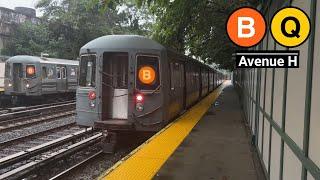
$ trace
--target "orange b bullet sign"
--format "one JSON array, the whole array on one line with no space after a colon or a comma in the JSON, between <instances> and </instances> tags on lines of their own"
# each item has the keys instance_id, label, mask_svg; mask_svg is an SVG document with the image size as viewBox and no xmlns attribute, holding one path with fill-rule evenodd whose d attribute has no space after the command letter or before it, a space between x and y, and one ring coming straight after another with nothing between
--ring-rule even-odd
<instances>
[{"instance_id":1,"label":"orange b bullet sign","mask_svg":"<svg viewBox=\"0 0 320 180\"><path fill-rule=\"evenodd\" d=\"M252 8L248 7L243 7L234 11L229 17L227 23L227 32L229 37L232 42L239 46L244 47L251 47L258 44L263 38L266 32L266 23L264 18L262 14L258 11Z\"/></svg>"},{"instance_id":2,"label":"orange b bullet sign","mask_svg":"<svg viewBox=\"0 0 320 180\"><path fill-rule=\"evenodd\" d=\"M156 75L155 71L152 67L148 66L145 66L141 67L138 74L139 78L140 81L145 84L151 84L155 81Z\"/></svg>"}]
</instances>

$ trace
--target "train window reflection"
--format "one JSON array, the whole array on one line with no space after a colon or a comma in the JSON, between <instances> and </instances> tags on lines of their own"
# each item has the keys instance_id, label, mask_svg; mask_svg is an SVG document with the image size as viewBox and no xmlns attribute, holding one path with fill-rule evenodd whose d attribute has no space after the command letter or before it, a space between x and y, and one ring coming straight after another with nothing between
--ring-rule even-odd
<instances>
[{"instance_id":1,"label":"train window reflection","mask_svg":"<svg viewBox=\"0 0 320 180\"><path fill-rule=\"evenodd\" d=\"M94 55L83 55L82 57L81 55L80 66L80 72L79 85L85 87L95 87L95 82L96 60L96 56Z\"/></svg>"}]
</instances>

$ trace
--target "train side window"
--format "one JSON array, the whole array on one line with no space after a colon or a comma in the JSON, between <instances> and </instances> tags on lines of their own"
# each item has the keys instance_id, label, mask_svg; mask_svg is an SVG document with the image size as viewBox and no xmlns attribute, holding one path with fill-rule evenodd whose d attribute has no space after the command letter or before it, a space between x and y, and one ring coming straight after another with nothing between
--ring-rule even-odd
<instances>
[{"instance_id":1,"label":"train side window","mask_svg":"<svg viewBox=\"0 0 320 180\"><path fill-rule=\"evenodd\" d=\"M160 85L160 72L159 74L160 68L159 58L158 56L148 55L138 55L137 58L136 77L136 88L140 90L156 90Z\"/></svg>"},{"instance_id":2,"label":"train side window","mask_svg":"<svg viewBox=\"0 0 320 180\"><path fill-rule=\"evenodd\" d=\"M66 69L67 68L63 67L61 68L62 78L62 79L66 79Z\"/></svg>"},{"instance_id":3,"label":"train side window","mask_svg":"<svg viewBox=\"0 0 320 180\"><path fill-rule=\"evenodd\" d=\"M47 78L52 79L54 75L54 69L50 67L50 68L47 69Z\"/></svg>"},{"instance_id":4,"label":"train side window","mask_svg":"<svg viewBox=\"0 0 320 180\"><path fill-rule=\"evenodd\" d=\"M56 69L57 79L61 79L61 72L60 67L57 67Z\"/></svg>"},{"instance_id":5,"label":"train side window","mask_svg":"<svg viewBox=\"0 0 320 180\"><path fill-rule=\"evenodd\" d=\"M70 76L71 78L75 78L77 74L76 73L77 69L76 71L76 68L72 67L70 69Z\"/></svg>"},{"instance_id":6,"label":"train side window","mask_svg":"<svg viewBox=\"0 0 320 180\"><path fill-rule=\"evenodd\" d=\"M48 75L47 71L47 67L42 67L42 79L46 79L48 78L47 74Z\"/></svg>"}]
</instances>

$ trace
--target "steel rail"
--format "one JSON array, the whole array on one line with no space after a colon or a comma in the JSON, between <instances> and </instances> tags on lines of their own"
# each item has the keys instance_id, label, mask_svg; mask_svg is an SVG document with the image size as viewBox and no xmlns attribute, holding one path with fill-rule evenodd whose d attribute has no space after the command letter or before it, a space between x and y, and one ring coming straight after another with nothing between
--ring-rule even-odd
<instances>
[{"instance_id":1,"label":"steel rail","mask_svg":"<svg viewBox=\"0 0 320 180\"><path fill-rule=\"evenodd\" d=\"M50 180L57 180L65 178L73 172L82 167L88 164L89 162L94 160L101 156L103 153L103 151L100 151L86 159L75 165L62 172L55 176L49 179Z\"/></svg>"},{"instance_id":2,"label":"steel rail","mask_svg":"<svg viewBox=\"0 0 320 180\"><path fill-rule=\"evenodd\" d=\"M17 141L21 141L32 137L40 135L45 133L49 133L53 131L57 131L58 130L67 128L71 126L74 126L75 124L75 122L73 122L60 126L52 128L37 132L33 133L23 136L18 137L4 141L0 142L0 147L4 147L17 142Z\"/></svg>"},{"instance_id":3,"label":"steel rail","mask_svg":"<svg viewBox=\"0 0 320 180\"><path fill-rule=\"evenodd\" d=\"M74 140L94 132L92 128L88 128L62 137L45 143L28 149L24 151L19 152L5 157L1 159L0 160L0 169L2 169L17 162L25 160L31 157L36 156L44 152L62 145L70 142L75 141Z\"/></svg>"},{"instance_id":4,"label":"steel rail","mask_svg":"<svg viewBox=\"0 0 320 180\"><path fill-rule=\"evenodd\" d=\"M7 108L6 110L10 111L11 112L17 112L21 111L34 109L39 108L51 106L61 105L64 104L73 103L77 102L75 100L71 100L71 101L58 102L52 103L41 104L32 106L27 106L17 107Z\"/></svg>"},{"instance_id":5,"label":"steel rail","mask_svg":"<svg viewBox=\"0 0 320 180\"><path fill-rule=\"evenodd\" d=\"M75 110L63 112L62 111L66 111L61 109L61 112L55 112L60 114L48 115L44 117L41 117L29 120L27 120L31 117L27 117L23 119L25 121L19 120L21 122L17 122L13 121L9 123L5 122L6 123L0 123L0 133L3 133L8 131L26 127L41 123L46 122L52 121L61 118L71 116L75 114Z\"/></svg>"},{"instance_id":6,"label":"steel rail","mask_svg":"<svg viewBox=\"0 0 320 180\"><path fill-rule=\"evenodd\" d=\"M18 112L27 110L31 110L33 109L45 107L52 106L60 105L62 104L73 103L77 102L75 100L71 100L69 101L64 101L52 103L41 104L32 106L23 106L13 107L1 108L0 111L0 115L4 115L10 113Z\"/></svg>"},{"instance_id":7,"label":"steel rail","mask_svg":"<svg viewBox=\"0 0 320 180\"><path fill-rule=\"evenodd\" d=\"M46 165L55 160L58 160L71 154L75 153L100 141L103 136L102 133L99 133L95 135L81 141L77 143L71 145L65 148L59 150L48 155L42 156L43 159L39 160L35 160L28 163L10 171L0 175L0 179L5 179L9 178L14 179L18 179L29 174L34 171Z\"/></svg>"},{"instance_id":8,"label":"steel rail","mask_svg":"<svg viewBox=\"0 0 320 180\"><path fill-rule=\"evenodd\" d=\"M25 110L16 112L14 112L3 114L0 115L0 120L3 120L8 121L8 119L18 118L15 116L20 116L28 114L37 113L42 113L43 115L43 111L52 110L53 110L70 106L74 106L76 104L74 103L66 103L68 104L63 104L51 106L43 107L32 109Z\"/></svg>"}]
</instances>

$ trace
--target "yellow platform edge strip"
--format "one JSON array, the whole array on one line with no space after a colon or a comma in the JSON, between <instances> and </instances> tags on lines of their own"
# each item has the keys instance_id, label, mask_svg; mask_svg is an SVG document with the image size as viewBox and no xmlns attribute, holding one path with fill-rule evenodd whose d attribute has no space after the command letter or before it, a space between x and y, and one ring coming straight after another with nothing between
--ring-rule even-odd
<instances>
[{"instance_id":1,"label":"yellow platform edge strip","mask_svg":"<svg viewBox=\"0 0 320 180\"><path fill-rule=\"evenodd\" d=\"M201 120L204 115L219 96L226 85L227 82L224 82L216 89L206 97L194 106L181 116L168 125L149 139L144 143L138 147L125 157L123 158L101 175L98 179L117 179L151 179L158 172L161 167L173 153L177 147L178 147L191 131L200 119Z\"/></svg>"}]
</instances>

